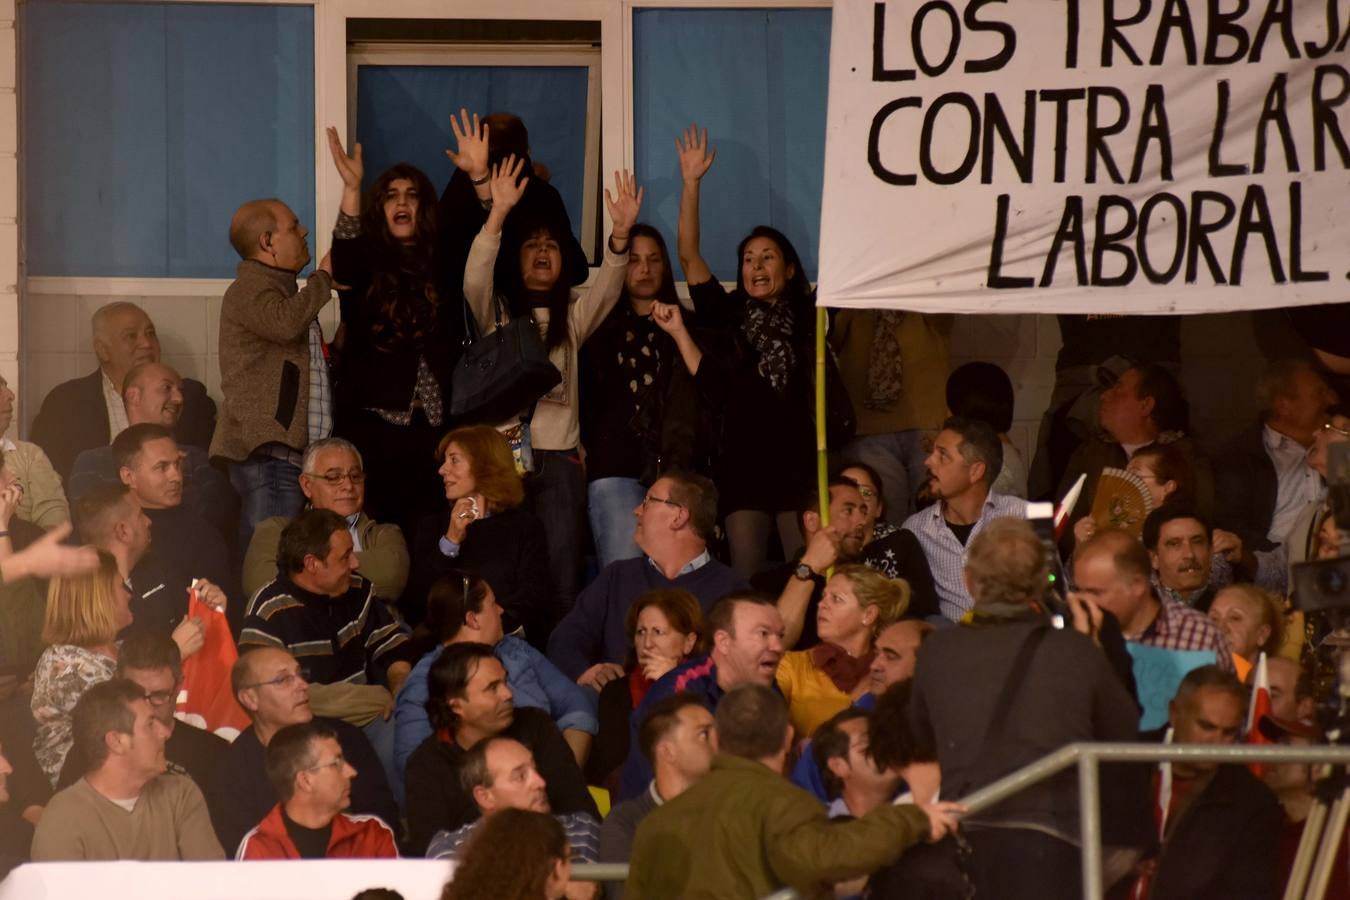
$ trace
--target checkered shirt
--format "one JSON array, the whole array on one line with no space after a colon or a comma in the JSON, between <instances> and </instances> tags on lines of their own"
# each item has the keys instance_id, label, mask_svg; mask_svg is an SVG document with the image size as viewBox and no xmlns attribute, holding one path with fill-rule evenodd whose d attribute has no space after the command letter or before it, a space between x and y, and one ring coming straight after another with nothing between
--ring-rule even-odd
<instances>
[{"instance_id":1,"label":"checkered shirt","mask_svg":"<svg viewBox=\"0 0 1350 900\"><path fill-rule=\"evenodd\" d=\"M910 516L904 523L903 528L915 534L929 563L939 598L940 609L943 616L956 622L975 605L965 586L963 575L968 547L989 521L1000 518L1026 518L1026 501L1017 497L990 493L986 499L980 518L975 524L964 547L960 543L944 520L941 501Z\"/></svg>"}]
</instances>

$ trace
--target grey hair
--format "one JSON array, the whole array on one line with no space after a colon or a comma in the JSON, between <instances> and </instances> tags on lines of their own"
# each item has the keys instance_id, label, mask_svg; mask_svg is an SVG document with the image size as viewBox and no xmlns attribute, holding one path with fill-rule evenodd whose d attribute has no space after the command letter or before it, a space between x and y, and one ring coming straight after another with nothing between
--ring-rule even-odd
<instances>
[{"instance_id":1,"label":"grey hair","mask_svg":"<svg viewBox=\"0 0 1350 900\"><path fill-rule=\"evenodd\" d=\"M315 457L321 452L328 449L340 449L352 453L360 466L364 467L362 456L356 446L346 439L338 437L329 437L310 443L305 450L302 465L302 473L313 475L321 474L311 470L311 465Z\"/></svg>"},{"instance_id":2,"label":"grey hair","mask_svg":"<svg viewBox=\"0 0 1350 900\"><path fill-rule=\"evenodd\" d=\"M129 310L135 310L147 316L143 309L136 304L128 301L116 301L100 306L91 316L91 334L97 337L105 336L108 319L115 314Z\"/></svg>"}]
</instances>

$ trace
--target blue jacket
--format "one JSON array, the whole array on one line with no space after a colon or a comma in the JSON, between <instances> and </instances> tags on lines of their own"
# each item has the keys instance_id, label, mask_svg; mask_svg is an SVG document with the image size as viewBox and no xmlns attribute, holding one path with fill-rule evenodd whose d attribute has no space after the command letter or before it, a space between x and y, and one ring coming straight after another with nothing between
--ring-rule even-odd
<instances>
[{"instance_id":1,"label":"blue jacket","mask_svg":"<svg viewBox=\"0 0 1350 900\"><path fill-rule=\"evenodd\" d=\"M640 751L637 736L638 724L649 709L657 702L681 691L692 693L703 697L709 710L714 712L724 692L718 683L716 665L709 654L689 660L669 672L652 685L641 703L630 718L630 751L622 769L618 800L622 801L641 793L654 777L650 763Z\"/></svg>"},{"instance_id":2,"label":"blue jacket","mask_svg":"<svg viewBox=\"0 0 1350 900\"><path fill-rule=\"evenodd\" d=\"M516 707L535 707L549 713L559 730L574 729L593 735L599 731L596 692L580 686L560 672L546 657L524 640L513 636L504 636L493 649L505 668ZM443 648L437 647L423 656L413 668L397 697L395 716L395 764L402 771L413 752L432 732L425 708L428 692L428 673Z\"/></svg>"}]
</instances>

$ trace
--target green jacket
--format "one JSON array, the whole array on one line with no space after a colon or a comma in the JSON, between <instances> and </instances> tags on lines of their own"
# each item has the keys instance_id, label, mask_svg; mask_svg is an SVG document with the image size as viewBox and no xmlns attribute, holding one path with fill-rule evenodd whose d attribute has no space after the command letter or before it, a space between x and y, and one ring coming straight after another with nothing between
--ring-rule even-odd
<instances>
[{"instance_id":1,"label":"green jacket","mask_svg":"<svg viewBox=\"0 0 1350 900\"><path fill-rule=\"evenodd\" d=\"M653 900L657 898L749 900L764 897L785 886L792 887L807 900L832 897L831 884L865 874L896 860L904 850L928 837L928 817L914 805L885 805L856 820L832 823L820 801L759 762L720 753L715 757L710 773L683 793L649 813L636 832L625 895L628 900Z\"/></svg>"}]
</instances>

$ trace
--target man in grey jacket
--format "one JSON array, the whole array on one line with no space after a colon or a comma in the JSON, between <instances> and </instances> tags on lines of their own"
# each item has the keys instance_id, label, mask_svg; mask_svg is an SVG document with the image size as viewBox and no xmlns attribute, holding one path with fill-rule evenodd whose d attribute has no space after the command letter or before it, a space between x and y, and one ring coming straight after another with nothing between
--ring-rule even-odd
<instances>
[{"instance_id":1,"label":"man in grey jacket","mask_svg":"<svg viewBox=\"0 0 1350 900\"><path fill-rule=\"evenodd\" d=\"M230 480L241 499L240 547L246 547L256 524L269 516L293 516L305 502L298 483L303 452L309 442L327 437L332 431L331 390L321 328L315 316L330 300L334 283L326 256L301 289L295 277L310 261L306 228L285 204L272 198L246 202L233 216L229 239L241 258L235 279L223 297L219 335L219 354L223 403L209 453L229 462Z\"/></svg>"}]
</instances>

